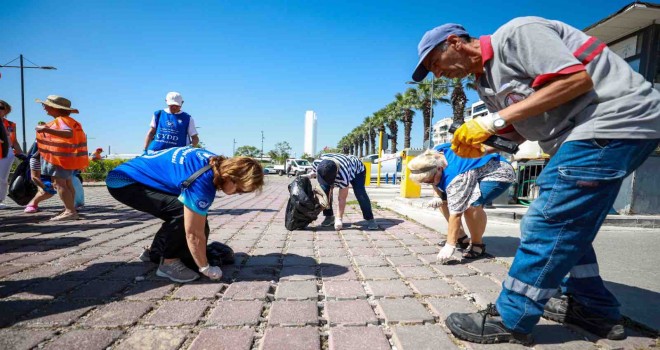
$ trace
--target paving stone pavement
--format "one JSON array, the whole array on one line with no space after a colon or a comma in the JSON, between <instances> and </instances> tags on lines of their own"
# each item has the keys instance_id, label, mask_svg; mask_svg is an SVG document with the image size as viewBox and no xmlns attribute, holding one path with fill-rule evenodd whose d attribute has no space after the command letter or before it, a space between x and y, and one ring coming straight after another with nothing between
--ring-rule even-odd
<instances>
[{"instance_id":1,"label":"paving stone pavement","mask_svg":"<svg viewBox=\"0 0 660 350\"><path fill-rule=\"evenodd\" d=\"M390 349L405 350L438 349L524 349L524 346L472 344L458 340L449 333L443 321L450 312L476 311L495 298L508 268L493 259L447 266L436 264L437 242L442 238L439 233L375 206L375 215L381 230L365 232L358 204L348 204L344 227L340 232L311 225L307 230L291 232L284 229L284 211L288 197L286 177L268 176L264 191L258 195L218 196L209 213L210 239L231 245L238 258L234 265L223 267L224 279L218 283L204 279L188 284L172 283L155 276L155 264L141 262L137 257L159 228L159 220L126 207L113 200L103 186L85 187L87 204L78 222L47 223L62 208L56 199L45 202L38 214L24 214L17 205L0 211L0 349L233 349L256 350L287 349ZM657 347L656 340L630 330L631 337L624 341L609 341L597 338L579 329L543 320L535 330L535 349L634 349Z\"/></svg>"}]
</instances>

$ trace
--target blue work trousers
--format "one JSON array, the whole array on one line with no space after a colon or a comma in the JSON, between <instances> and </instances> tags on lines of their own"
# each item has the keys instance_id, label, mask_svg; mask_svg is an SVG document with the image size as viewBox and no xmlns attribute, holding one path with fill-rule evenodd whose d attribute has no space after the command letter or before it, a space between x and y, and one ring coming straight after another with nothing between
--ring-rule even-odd
<instances>
[{"instance_id":1,"label":"blue work trousers","mask_svg":"<svg viewBox=\"0 0 660 350\"><path fill-rule=\"evenodd\" d=\"M366 171L362 171L356 175L350 182L353 189L353 192L358 202L364 218L366 220L371 220L375 217L373 215L371 203L365 188L365 181ZM325 188L323 185L322 188L328 196L330 207L322 212L324 216L333 216L334 214L332 207L332 193L331 188Z\"/></svg>"},{"instance_id":2,"label":"blue work trousers","mask_svg":"<svg viewBox=\"0 0 660 350\"><path fill-rule=\"evenodd\" d=\"M601 316L617 321L621 316L617 299L606 289L600 276L596 257L592 244L618 193L623 179L642 164L658 145L658 140L617 140L585 140L565 142L551 159L536 182L540 189L539 196L530 206L521 223L521 242L497 302L497 308L507 328L522 333L530 333L542 314L545 303L555 295L560 285L563 293L570 294L580 303Z\"/></svg>"}]
</instances>

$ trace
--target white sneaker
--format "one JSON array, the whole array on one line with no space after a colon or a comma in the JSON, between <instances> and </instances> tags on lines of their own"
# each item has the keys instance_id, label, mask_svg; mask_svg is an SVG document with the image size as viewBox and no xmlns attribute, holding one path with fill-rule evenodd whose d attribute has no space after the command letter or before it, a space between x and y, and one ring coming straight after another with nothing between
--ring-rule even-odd
<instances>
[{"instance_id":1,"label":"white sneaker","mask_svg":"<svg viewBox=\"0 0 660 350\"><path fill-rule=\"evenodd\" d=\"M336 230L341 230L343 227L343 223L341 219L337 218L336 217L334 224L335 231Z\"/></svg>"},{"instance_id":2,"label":"white sneaker","mask_svg":"<svg viewBox=\"0 0 660 350\"><path fill-rule=\"evenodd\" d=\"M4 203L4 202L0 202L0 209L6 208L9 206Z\"/></svg>"}]
</instances>

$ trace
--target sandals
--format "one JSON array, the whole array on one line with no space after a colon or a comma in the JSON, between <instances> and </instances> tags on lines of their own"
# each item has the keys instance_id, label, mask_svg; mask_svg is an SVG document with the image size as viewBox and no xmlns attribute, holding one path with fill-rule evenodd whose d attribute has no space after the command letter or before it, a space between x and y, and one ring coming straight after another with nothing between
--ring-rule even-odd
<instances>
[{"instance_id":1,"label":"sandals","mask_svg":"<svg viewBox=\"0 0 660 350\"><path fill-rule=\"evenodd\" d=\"M465 235L465 236L458 238L456 245L457 248L464 249L468 248L470 244L470 240L469 236ZM445 239L443 242L442 240L439 244L440 247L444 247L447 241Z\"/></svg>"},{"instance_id":2,"label":"sandals","mask_svg":"<svg viewBox=\"0 0 660 350\"><path fill-rule=\"evenodd\" d=\"M69 213L65 212L50 219L48 220L50 221L67 221L78 220L79 218L78 214L76 213Z\"/></svg>"},{"instance_id":3,"label":"sandals","mask_svg":"<svg viewBox=\"0 0 660 350\"><path fill-rule=\"evenodd\" d=\"M476 244L472 243L464 253L462 256L466 259L477 259L482 258L486 256L486 245L484 244ZM474 247L480 248L481 252L474 251Z\"/></svg>"},{"instance_id":4,"label":"sandals","mask_svg":"<svg viewBox=\"0 0 660 350\"><path fill-rule=\"evenodd\" d=\"M24 210L24 213L37 213L39 210L37 205L27 205Z\"/></svg>"}]
</instances>

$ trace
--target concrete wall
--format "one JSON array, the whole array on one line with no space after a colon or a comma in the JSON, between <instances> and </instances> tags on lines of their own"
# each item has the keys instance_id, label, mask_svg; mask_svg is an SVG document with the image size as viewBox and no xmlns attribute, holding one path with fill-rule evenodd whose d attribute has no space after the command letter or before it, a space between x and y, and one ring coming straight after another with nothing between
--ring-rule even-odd
<instances>
[{"instance_id":1,"label":"concrete wall","mask_svg":"<svg viewBox=\"0 0 660 350\"><path fill-rule=\"evenodd\" d=\"M660 170L660 156L652 156L633 173L624 180L620 191L614 204L614 209L621 214L628 215L640 214L653 215L660 214L660 176L657 175Z\"/></svg>"}]
</instances>

